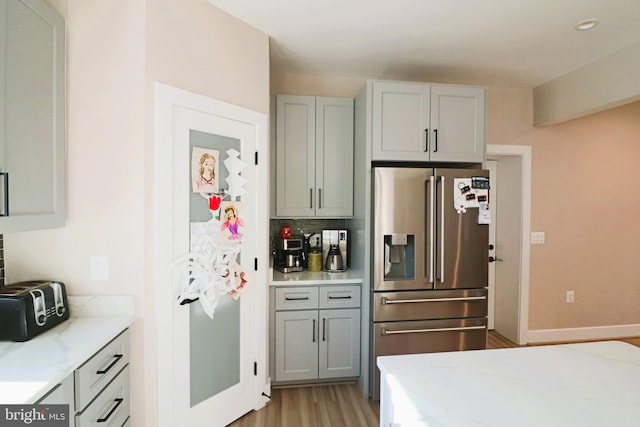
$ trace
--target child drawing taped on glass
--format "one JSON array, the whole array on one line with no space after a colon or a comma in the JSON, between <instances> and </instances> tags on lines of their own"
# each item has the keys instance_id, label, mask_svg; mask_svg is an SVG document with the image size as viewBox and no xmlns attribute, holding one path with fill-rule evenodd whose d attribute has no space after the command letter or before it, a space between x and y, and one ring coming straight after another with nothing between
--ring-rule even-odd
<instances>
[{"instance_id":1,"label":"child drawing taped on glass","mask_svg":"<svg viewBox=\"0 0 640 427\"><path fill-rule=\"evenodd\" d=\"M220 208L222 213L220 229L222 233L221 236L221 240L241 241L243 236L241 231L241 227L244 228L244 222L240 217L239 210L241 207L241 202L223 202Z\"/></svg>"},{"instance_id":2,"label":"child drawing taped on glass","mask_svg":"<svg viewBox=\"0 0 640 427\"><path fill-rule=\"evenodd\" d=\"M194 147L192 153L192 182L193 192L200 193L218 193L218 181L217 177L219 152L216 150Z\"/></svg>"}]
</instances>

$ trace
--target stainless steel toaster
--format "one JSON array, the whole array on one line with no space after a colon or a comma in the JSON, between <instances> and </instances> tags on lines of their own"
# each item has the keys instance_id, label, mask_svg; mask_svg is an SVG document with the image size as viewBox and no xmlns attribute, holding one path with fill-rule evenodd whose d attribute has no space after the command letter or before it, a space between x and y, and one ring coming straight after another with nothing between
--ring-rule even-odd
<instances>
[{"instance_id":1,"label":"stainless steel toaster","mask_svg":"<svg viewBox=\"0 0 640 427\"><path fill-rule=\"evenodd\" d=\"M26 341L50 329L68 319L70 315L65 287L63 283L51 281L27 281L0 286L0 340Z\"/></svg>"}]
</instances>

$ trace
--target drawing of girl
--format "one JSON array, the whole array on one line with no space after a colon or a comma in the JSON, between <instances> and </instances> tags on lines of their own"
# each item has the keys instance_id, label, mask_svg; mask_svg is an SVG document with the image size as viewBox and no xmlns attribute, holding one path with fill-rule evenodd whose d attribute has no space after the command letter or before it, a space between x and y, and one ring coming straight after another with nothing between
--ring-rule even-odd
<instances>
[{"instance_id":1,"label":"drawing of girl","mask_svg":"<svg viewBox=\"0 0 640 427\"><path fill-rule=\"evenodd\" d=\"M201 149L194 147L193 158L192 163L193 191L201 193L218 193L218 183L216 178L217 160L217 151Z\"/></svg>"},{"instance_id":2,"label":"drawing of girl","mask_svg":"<svg viewBox=\"0 0 640 427\"><path fill-rule=\"evenodd\" d=\"M227 230L230 234L227 240L242 240L243 235L240 231L240 227L244 227L243 221L238 215L238 211L236 207L232 204L228 204L224 209L224 222L221 224L220 229L222 231Z\"/></svg>"}]
</instances>

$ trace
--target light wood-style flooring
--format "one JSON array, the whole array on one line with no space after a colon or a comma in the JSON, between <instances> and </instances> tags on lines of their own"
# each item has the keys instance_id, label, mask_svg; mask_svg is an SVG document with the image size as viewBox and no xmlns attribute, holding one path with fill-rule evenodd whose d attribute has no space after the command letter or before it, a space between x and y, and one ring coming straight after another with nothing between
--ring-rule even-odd
<instances>
[{"instance_id":1,"label":"light wood-style flooring","mask_svg":"<svg viewBox=\"0 0 640 427\"><path fill-rule=\"evenodd\" d=\"M263 408L258 411L253 411L232 423L230 427L375 427L379 425L379 403L363 398L357 383L334 383L336 384L316 385L277 388L272 389L271 401ZM488 337L488 349L519 347L515 343L490 330ZM640 336L620 340L640 347Z\"/></svg>"}]
</instances>

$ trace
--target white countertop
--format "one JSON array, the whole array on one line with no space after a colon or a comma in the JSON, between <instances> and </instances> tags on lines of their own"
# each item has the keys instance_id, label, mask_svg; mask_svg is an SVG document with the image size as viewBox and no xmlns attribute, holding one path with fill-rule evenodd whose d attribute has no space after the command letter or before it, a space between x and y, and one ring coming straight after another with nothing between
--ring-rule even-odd
<instances>
[{"instance_id":1,"label":"white countertop","mask_svg":"<svg viewBox=\"0 0 640 427\"><path fill-rule=\"evenodd\" d=\"M25 342L0 341L0 404L27 404L34 403L110 341L131 325L134 319L133 297L70 297L69 301L71 316L69 320Z\"/></svg>"},{"instance_id":2,"label":"white countertop","mask_svg":"<svg viewBox=\"0 0 640 427\"><path fill-rule=\"evenodd\" d=\"M317 285L346 284L362 284L362 277L358 274L350 270L342 272L311 272L306 270L301 272L283 273L273 269L273 279L270 284L275 286Z\"/></svg>"},{"instance_id":3,"label":"white countertop","mask_svg":"<svg viewBox=\"0 0 640 427\"><path fill-rule=\"evenodd\" d=\"M538 427L568 427L637 426L639 422L640 404L640 348L624 342L601 342L503 349L378 357L377 364L382 374L381 415L381 426L393 422L400 426L416 426L441 427L445 426Z\"/></svg>"}]
</instances>

